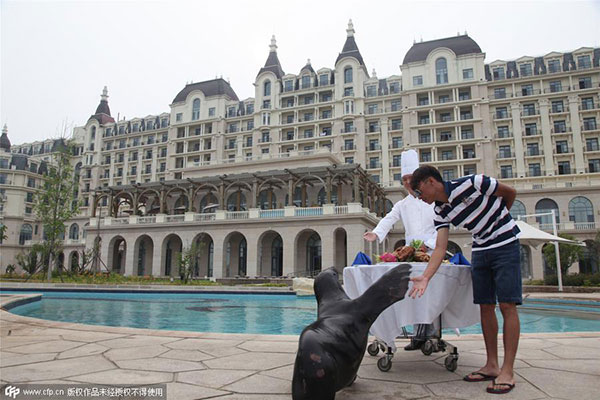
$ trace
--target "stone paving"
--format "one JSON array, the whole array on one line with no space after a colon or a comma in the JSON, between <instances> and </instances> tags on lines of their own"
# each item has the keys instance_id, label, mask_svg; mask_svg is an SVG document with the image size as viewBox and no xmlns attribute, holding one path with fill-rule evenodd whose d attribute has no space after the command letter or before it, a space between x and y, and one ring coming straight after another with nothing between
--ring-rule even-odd
<instances>
[{"instance_id":1,"label":"stone paving","mask_svg":"<svg viewBox=\"0 0 600 400\"><path fill-rule=\"evenodd\" d=\"M19 316L2 309L0 313L0 383L82 383L130 386L167 383L168 399L291 400L291 379L298 336L200 333L97 326L49 321ZM494 399L503 398L485 392L486 383L469 383L462 381L462 376L480 367L486 358L481 335L466 335L449 341L458 346L460 355L457 372L448 372L443 365L445 354L441 353L425 356L420 352L397 352L390 372L380 372L376 366L377 357L365 356L356 383L338 393L337 400L398 399ZM600 332L571 334L524 334L521 339L516 366L516 387L505 399L598 399L600 372ZM2 306L34 295L2 295L0 301ZM398 346L404 346L406 341L398 341Z\"/></svg>"}]
</instances>

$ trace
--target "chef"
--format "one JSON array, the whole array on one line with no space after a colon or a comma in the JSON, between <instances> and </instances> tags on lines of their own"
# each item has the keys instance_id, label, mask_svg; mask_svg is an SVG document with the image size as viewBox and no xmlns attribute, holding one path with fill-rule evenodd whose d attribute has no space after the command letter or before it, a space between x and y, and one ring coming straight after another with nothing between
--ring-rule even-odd
<instances>
[{"instance_id":1,"label":"chef","mask_svg":"<svg viewBox=\"0 0 600 400\"><path fill-rule=\"evenodd\" d=\"M428 204L418 199L413 193L410 182L413 173L419 166L418 156L416 150L410 149L401 153L401 174L402 184L409 193L405 198L397 202L389 213L381 220L373 231L364 233L364 239L371 242L377 239L382 242L395 223L402 219L405 230L405 239L406 245L410 245L413 240L420 240L424 243L420 250L431 254L436 243L437 233L434 227L434 204ZM420 349L427 338L433 334L433 325L419 324L414 326L414 336L410 343L404 349L408 351Z\"/></svg>"}]
</instances>

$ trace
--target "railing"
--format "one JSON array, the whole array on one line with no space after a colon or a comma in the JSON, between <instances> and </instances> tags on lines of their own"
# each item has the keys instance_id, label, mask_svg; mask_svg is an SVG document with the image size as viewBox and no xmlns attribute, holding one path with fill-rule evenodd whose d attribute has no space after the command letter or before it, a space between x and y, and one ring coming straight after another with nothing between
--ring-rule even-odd
<instances>
[{"instance_id":1,"label":"railing","mask_svg":"<svg viewBox=\"0 0 600 400\"><path fill-rule=\"evenodd\" d=\"M284 211L285 210L281 209L261 210L263 209L259 210L259 218L280 218L284 217Z\"/></svg>"},{"instance_id":2,"label":"railing","mask_svg":"<svg viewBox=\"0 0 600 400\"><path fill-rule=\"evenodd\" d=\"M593 222L574 222L575 230L591 230L595 229L595 225L597 225Z\"/></svg>"},{"instance_id":3,"label":"railing","mask_svg":"<svg viewBox=\"0 0 600 400\"><path fill-rule=\"evenodd\" d=\"M348 214L348 207L347 205L345 206L335 206L334 209L334 213L339 215L343 215Z\"/></svg>"},{"instance_id":4,"label":"railing","mask_svg":"<svg viewBox=\"0 0 600 400\"><path fill-rule=\"evenodd\" d=\"M185 215L167 215L165 218L165 222L169 223L174 222L184 222L185 218Z\"/></svg>"},{"instance_id":5,"label":"railing","mask_svg":"<svg viewBox=\"0 0 600 400\"><path fill-rule=\"evenodd\" d=\"M294 209L294 216L318 216L323 215L323 208L321 207L299 207Z\"/></svg>"},{"instance_id":6,"label":"railing","mask_svg":"<svg viewBox=\"0 0 600 400\"><path fill-rule=\"evenodd\" d=\"M216 218L216 214L214 213L204 213L200 214L195 214L194 217L194 221L198 222L199 221L214 221Z\"/></svg>"},{"instance_id":7,"label":"railing","mask_svg":"<svg viewBox=\"0 0 600 400\"><path fill-rule=\"evenodd\" d=\"M156 222L156 217L154 216L147 216L143 217L138 217L137 222L140 224L152 224Z\"/></svg>"},{"instance_id":8,"label":"railing","mask_svg":"<svg viewBox=\"0 0 600 400\"><path fill-rule=\"evenodd\" d=\"M229 211L227 212L226 213L226 219L231 220L249 219L249 212L247 211Z\"/></svg>"},{"instance_id":9,"label":"railing","mask_svg":"<svg viewBox=\"0 0 600 400\"><path fill-rule=\"evenodd\" d=\"M129 217L123 217L121 218L113 218L111 222L114 225L124 225L129 224Z\"/></svg>"}]
</instances>

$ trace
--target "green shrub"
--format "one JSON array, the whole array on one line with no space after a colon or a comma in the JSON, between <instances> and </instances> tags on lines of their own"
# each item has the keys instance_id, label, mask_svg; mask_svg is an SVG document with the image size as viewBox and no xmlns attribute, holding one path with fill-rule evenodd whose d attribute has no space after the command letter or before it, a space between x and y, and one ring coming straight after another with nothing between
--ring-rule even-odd
<instances>
[{"instance_id":1,"label":"green shrub","mask_svg":"<svg viewBox=\"0 0 600 400\"><path fill-rule=\"evenodd\" d=\"M596 273L592 274L578 274L564 275L562 278L562 282L564 286L600 286L600 273ZM558 277L555 275L548 275L544 277L544 284L550 286L558 286Z\"/></svg>"}]
</instances>

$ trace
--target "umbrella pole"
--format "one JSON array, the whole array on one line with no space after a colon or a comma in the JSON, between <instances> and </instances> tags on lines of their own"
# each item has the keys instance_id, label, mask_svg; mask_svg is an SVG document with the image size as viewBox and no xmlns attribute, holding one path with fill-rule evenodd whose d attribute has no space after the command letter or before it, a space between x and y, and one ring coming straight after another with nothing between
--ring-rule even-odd
<instances>
[{"instance_id":1,"label":"umbrella pole","mask_svg":"<svg viewBox=\"0 0 600 400\"><path fill-rule=\"evenodd\" d=\"M554 242L557 268L558 286L558 291L561 292L563 291L561 267L559 249L559 245L557 241ZM553 208L551 211L552 213L553 233L556 237L557 235L557 230L555 214L555 210Z\"/></svg>"}]
</instances>

